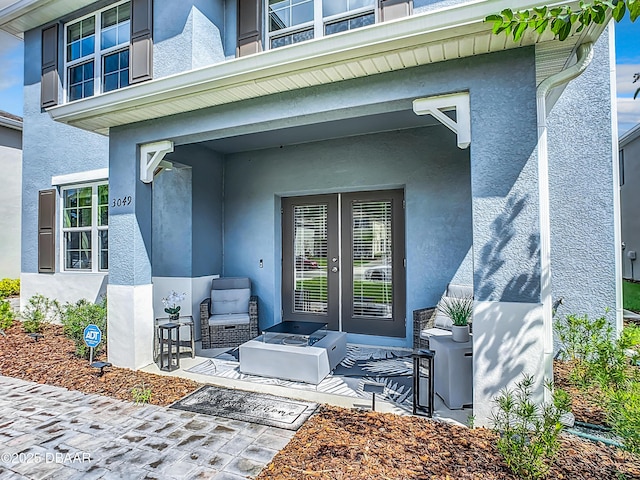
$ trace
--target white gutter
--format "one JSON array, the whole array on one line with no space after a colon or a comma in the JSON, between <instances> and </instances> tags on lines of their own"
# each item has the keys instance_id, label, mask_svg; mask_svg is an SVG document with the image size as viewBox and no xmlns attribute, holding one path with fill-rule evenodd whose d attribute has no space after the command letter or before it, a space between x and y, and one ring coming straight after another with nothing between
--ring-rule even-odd
<instances>
[{"instance_id":1,"label":"white gutter","mask_svg":"<svg viewBox=\"0 0 640 480\"><path fill-rule=\"evenodd\" d=\"M23 130L23 122L12 118L6 117L0 115L0 126L1 126L21 131Z\"/></svg>"},{"instance_id":2,"label":"white gutter","mask_svg":"<svg viewBox=\"0 0 640 480\"><path fill-rule=\"evenodd\" d=\"M615 277L616 299L616 326L618 334L622 333L624 319L623 304L623 267L622 238L621 227L622 223L620 189L620 169L619 154L620 148L618 136L617 107L617 85L615 43L615 30L614 23L610 21L611 25L609 29L609 48L610 85L611 91L610 95L612 107L611 123L612 133L612 153L613 175L614 213Z\"/></svg>"},{"instance_id":3,"label":"white gutter","mask_svg":"<svg viewBox=\"0 0 640 480\"><path fill-rule=\"evenodd\" d=\"M579 46L577 50L577 60L574 65L560 72L545 79L537 88L538 158L538 167L540 232L541 280L541 300L543 308L543 330L544 334L543 345L544 352L543 363L543 371L544 381L553 380L553 333L551 271L551 245L549 177L549 171L546 96L551 89L566 83L583 73L590 63L593 57L593 45L590 41ZM550 392L545 388L545 400L550 401Z\"/></svg>"}]
</instances>

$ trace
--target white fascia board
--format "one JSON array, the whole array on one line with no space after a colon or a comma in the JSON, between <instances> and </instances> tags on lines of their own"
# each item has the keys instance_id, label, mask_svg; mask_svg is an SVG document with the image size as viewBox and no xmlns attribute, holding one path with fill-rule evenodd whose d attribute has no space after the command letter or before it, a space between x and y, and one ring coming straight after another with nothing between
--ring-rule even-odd
<instances>
[{"instance_id":1,"label":"white fascia board","mask_svg":"<svg viewBox=\"0 0 640 480\"><path fill-rule=\"evenodd\" d=\"M54 186L67 185L107 180L109 176L109 171L108 167L103 169L99 169L62 175L52 176L51 181L51 185Z\"/></svg>"},{"instance_id":2,"label":"white fascia board","mask_svg":"<svg viewBox=\"0 0 640 480\"><path fill-rule=\"evenodd\" d=\"M484 21L487 16L508 8L519 10L531 8L540 4L531 0L511 1L507 0L491 1L483 0L369 26L336 35L308 41L243 57L149 81L71 103L47 109L53 119L64 123L79 124L84 119L94 118L107 113L123 112L156 104L214 89L240 86L260 79L303 72L308 69L365 57L370 57L429 42L458 38L491 30L491 24Z\"/></svg>"},{"instance_id":3,"label":"white fascia board","mask_svg":"<svg viewBox=\"0 0 640 480\"><path fill-rule=\"evenodd\" d=\"M23 130L23 122L14 119L1 116L0 117L0 126L1 126L21 131Z\"/></svg>"},{"instance_id":4,"label":"white fascia board","mask_svg":"<svg viewBox=\"0 0 640 480\"><path fill-rule=\"evenodd\" d=\"M619 147L620 149L626 146L627 144L640 137L640 123L634 127L621 136L619 140Z\"/></svg>"},{"instance_id":5,"label":"white fascia board","mask_svg":"<svg viewBox=\"0 0 640 480\"><path fill-rule=\"evenodd\" d=\"M95 2L95 0L19 0L0 10L0 29L5 31L19 38L23 38L23 33L31 29L36 28Z\"/></svg>"}]
</instances>

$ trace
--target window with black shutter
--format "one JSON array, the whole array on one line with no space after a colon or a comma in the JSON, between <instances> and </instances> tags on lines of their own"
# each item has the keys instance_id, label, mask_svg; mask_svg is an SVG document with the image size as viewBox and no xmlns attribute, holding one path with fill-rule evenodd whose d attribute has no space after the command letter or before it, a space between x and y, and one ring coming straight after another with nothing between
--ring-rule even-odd
<instances>
[{"instance_id":1,"label":"window with black shutter","mask_svg":"<svg viewBox=\"0 0 640 480\"><path fill-rule=\"evenodd\" d=\"M41 107L44 108L54 106L58 104L58 86L59 82L58 69L58 24L46 28L42 32L42 64L41 87Z\"/></svg>"},{"instance_id":2,"label":"window with black shutter","mask_svg":"<svg viewBox=\"0 0 640 480\"><path fill-rule=\"evenodd\" d=\"M153 0L131 0L131 34L130 57L130 83L137 83L151 79L153 75Z\"/></svg>"},{"instance_id":3,"label":"window with black shutter","mask_svg":"<svg viewBox=\"0 0 640 480\"><path fill-rule=\"evenodd\" d=\"M238 7L238 32L237 57L258 53L262 50L262 29L261 8L262 0L238 0L237 9Z\"/></svg>"}]
</instances>

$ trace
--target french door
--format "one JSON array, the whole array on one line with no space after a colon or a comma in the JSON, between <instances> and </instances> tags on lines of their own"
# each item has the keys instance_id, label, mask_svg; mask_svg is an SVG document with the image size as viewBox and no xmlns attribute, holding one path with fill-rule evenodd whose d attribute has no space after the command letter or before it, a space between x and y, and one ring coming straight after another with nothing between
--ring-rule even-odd
<instances>
[{"instance_id":1,"label":"french door","mask_svg":"<svg viewBox=\"0 0 640 480\"><path fill-rule=\"evenodd\" d=\"M405 319L404 210L403 204L404 194L402 190L364 192L282 198L283 226L283 319L327 322L330 329L352 333L404 337L406 333Z\"/></svg>"}]
</instances>

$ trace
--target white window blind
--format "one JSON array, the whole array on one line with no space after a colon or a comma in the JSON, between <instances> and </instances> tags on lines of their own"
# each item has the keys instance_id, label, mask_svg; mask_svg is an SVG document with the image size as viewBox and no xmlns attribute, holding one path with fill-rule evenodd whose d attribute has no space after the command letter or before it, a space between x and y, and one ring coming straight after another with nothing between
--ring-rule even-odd
<instances>
[{"instance_id":1,"label":"white window blind","mask_svg":"<svg viewBox=\"0 0 640 480\"><path fill-rule=\"evenodd\" d=\"M293 254L295 294L294 299L294 311L300 312L321 313L327 313L327 205L320 204L316 205L302 205L294 207L294 245Z\"/></svg>"},{"instance_id":2,"label":"white window blind","mask_svg":"<svg viewBox=\"0 0 640 480\"><path fill-rule=\"evenodd\" d=\"M354 316L379 318L392 316L392 293L393 289L392 266L392 201L359 201L352 204L352 220L353 308Z\"/></svg>"}]
</instances>

